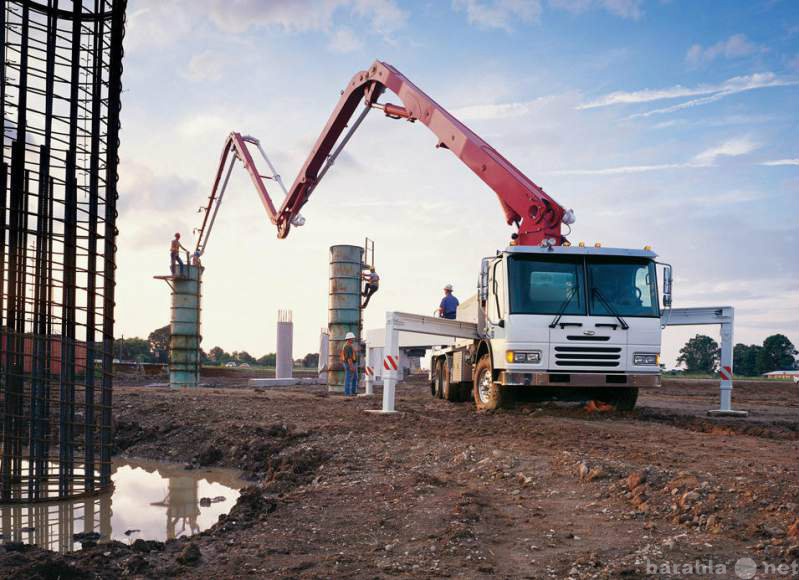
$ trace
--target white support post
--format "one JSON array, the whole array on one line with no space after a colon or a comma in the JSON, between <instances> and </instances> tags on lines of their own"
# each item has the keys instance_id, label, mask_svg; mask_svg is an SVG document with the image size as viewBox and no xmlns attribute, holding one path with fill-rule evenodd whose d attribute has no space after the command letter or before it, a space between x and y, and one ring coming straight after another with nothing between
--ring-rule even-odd
<instances>
[{"instance_id":1,"label":"white support post","mask_svg":"<svg viewBox=\"0 0 799 580\"><path fill-rule=\"evenodd\" d=\"M386 331L384 348L382 379L383 377L383 397L381 410L368 410L368 412L374 412L386 414L395 413L395 390L399 377L399 331L395 323L394 312L386 312Z\"/></svg>"},{"instance_id":2,"label":"white support post","mask_svg":"<svg viewBox=\"0 0 799 580\"><path fill-rule=\"evenodd\" d=\"M371 366L372 363L371 350L367 344L365 348L365 360L364 373L365 393L361 396L374 396L374 372Z\"/></svg>"},{"instance_id":3,"label":"white support post","mask_svg":"<svg viewBox=\"0 0 799 580\"><path fill-rule=\"evenodd\" d=\"M721 346L721 363L719 371L721 377L720 386L720 405L718 409L708 410L707 414L711 416L721 416L744 417L748 415L747 411L732 410L733 370L733 342L734 308L727 306L718 307L682 308L671 309L663 322L665 326L719 324L720 328Z\"/></svg>"},{"instance_id":4,"label":"white support post","mask_svg":"<svg viewBox=\"0 0 799 580\"><path fill-rule=\"evenodd\" d=\"M725 322L720 325L721 349L721 363L719 371L721 376L720 391L720 407L716 410L709 410L707 415L716 416L748 416L748 411L732 410L733 370L733 316L731 312L729 317L729 321Z\"/></svg>"},{"instance_id":5,"label":"white support post","mask_svg":"<svg viewBox=\"0 0 799 580\"><path fill-rule=\"evenodd\" d=\"M329 353L329 335L326 329L322 329L320 333L319 355L318 366L318 380L319 384L327 384L327 369Z\"/></svg>"}]
</instances>

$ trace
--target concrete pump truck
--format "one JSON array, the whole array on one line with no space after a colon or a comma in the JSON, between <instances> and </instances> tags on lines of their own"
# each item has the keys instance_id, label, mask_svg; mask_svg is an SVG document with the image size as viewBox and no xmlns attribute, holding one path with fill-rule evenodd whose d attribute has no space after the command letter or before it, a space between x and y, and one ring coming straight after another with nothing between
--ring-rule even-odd
<instances>
[{"instance_id":1,"label":"concrete pump truck","mask_svg":"<svg viewBox=\"0 0 799 580\"><path fill-rule=\"evenodd\" d=\"M515 228L507 247L475 264L478 294L461 305L457 319L476 324L475 337L432 352L432 394L452 401L473 398L477 409L497 409L510 389L529 389L567 399L591 389L591 398L611 403L624 410L634 408L639 388L660 387L661 307L671 308L672 268L663 263L663 293L659 294L656 255L650 248L630 249L572 246L562 232L562 226L574 223L574 214L560 205L504 157L390 65L376 60L369 69L356 74L350 81L292 186L286 189L256 139L232 133L227 140L199 235L198 248L201 254L233 164L237 158L244 164L281 239L286 237L292 227L305 223L299 212L371 109L381 110L387 117L425 125L437 136L437 148L450 150L496 193L508 225ZM286 194L281 207L276 209L266 189L264 178L276 181ZM247 145L255 144L272 171L272 177L259 174ZM386 89L397 95L402 105L378 101ZM360 105L364 108L351 124L351 120Z\"/></svg>"}]
</instances>

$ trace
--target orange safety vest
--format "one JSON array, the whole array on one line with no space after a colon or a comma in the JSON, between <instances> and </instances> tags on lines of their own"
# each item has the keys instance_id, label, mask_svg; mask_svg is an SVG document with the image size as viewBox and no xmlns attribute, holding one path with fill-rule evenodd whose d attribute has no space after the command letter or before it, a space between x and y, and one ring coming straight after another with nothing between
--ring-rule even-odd
<instances>
[{"instance_id":1,"label":"orange safety vest","mask_svg":"<svg viewBox=\"0 0 799 580\"><path fill-rule=\"evenodd\" d=\"M340 360L343 362L356 362L357 359L356 354L355 345L349 345L345 343L344 347L340 350ZM351 349L350 358L347 357L346 351L348 347Z\"/></svg>"}]
</instances>

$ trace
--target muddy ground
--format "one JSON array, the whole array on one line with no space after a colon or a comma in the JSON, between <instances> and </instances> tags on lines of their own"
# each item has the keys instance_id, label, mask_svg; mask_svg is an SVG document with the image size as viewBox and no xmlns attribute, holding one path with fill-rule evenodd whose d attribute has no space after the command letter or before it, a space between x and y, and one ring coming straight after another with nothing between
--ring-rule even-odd
<instances>
[{"instance_id":1,"label":"muddy ground","mask_svg":"<svg viewBox=\"0 0 799 580\"><path fill-rule=\"evenodd\" d=\"M749 419L710 419L703 412L718 405L718 384L711 381L668 381L661 390L642 393L636 412L588 414L581 405L543 405L520 401L507 410L477 414L470 403L453 404L431 398L427 384L420 378L398 386L397 414L388 416L364 413L380 404L379 397L347 399L315 387L252 389L229 378L227 385L188 392L141 386L115 388L116 447L119 454L184 462L189 466L216 465L242 469L249 483L233 511L209 530L191 538L162 543L102 544L65 557L25 546L6 546L0 555L0 578L115 578L120 577L255 578L737 578L734 567L739 558L750 557L758 568L756 578L789 578L799 562L799 390L791 383L743 382L735 387L734 406L752 411ZM771 575L763 565L783 566Z\"/></svg>"}]
</instances>

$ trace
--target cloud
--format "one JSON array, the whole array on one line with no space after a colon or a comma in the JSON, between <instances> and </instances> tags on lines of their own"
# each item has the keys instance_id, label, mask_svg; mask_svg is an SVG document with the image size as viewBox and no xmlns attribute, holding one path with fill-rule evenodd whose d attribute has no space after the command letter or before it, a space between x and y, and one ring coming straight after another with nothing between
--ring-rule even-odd
<instances>
[{"instance_id":1,"label":"cloud","mask_svg":"<svg viewBox=\"0 0 799 580\"><path fill-rule=\"evenodd\" d=\"M229 64L228 59L218 53L211 51L205 51L191 57L184 75L190 81L219 81L223 76L225 67Z\"/></svg>"},{"instance_id":2,"label":"cloud","mask_svg":"<svg viewBox=\"0 0 799 580\"><path fill-rule=\"evenodd\" d=\"M407 13L400 9L394 0L271 0L267 2L260 0L238 0L234 2L227 0L208 0L210 4L210 18L222 31L232 33L243 33L254 27L277 27L289 32L304 32L316 30L327 30L331 28L335 12L340 9L348 10L357 16L369 20L374 31L385 34L403 26L407 19Z\"/></svg>"},{"instance_id":3,"label":"cloud","mask_svg":"<svg viewBox=\"0 0 799 580\"><path fill-rule=\"evenodd\" d=\"M359 38L355 34L351 28L344 27L336 30L330 37L328 47L335 52L342 53L348 53L356 51L362 48L363 44Z\"/></svg>"},{"instance_id":4,"label":"cloud","mask_svg":"<svg viewBox=\"0 0 799 580\"><path fill-rule=\"evenodd\" d=\"M546 172L551 175L572 176L578 176L595 175L599 176L606 175L616 175L640 173L690 167L698 167L698 164L688 163L675 163L671 164L663 164L641 165L621 166L596 169L580 169L558 170Z\"/></svg>"},{"instance_id":5,"label":"cloud","mask_svg":"<svg viewBox=\"0 0 799 580\"><path fill-rule=\"evenodd\" d=\"M126 19L125 50L133 53L143 50L159 49L176 44L190 34L192 30L192 13L183 2L149 2L145 8L129 11Z\"/></svg>"},{"instance_id":6,"label":"cloud","mask_svg":"<svg viewBox=\"0 0 799 580\"><path fill-rule=\"evenodd\" d=\"M549 0L549 5L553 8L567 11L573 14L581 14L595 7L599 7L617 16L628 19L637 20L642 16L641 4L641 0Z\"/></svg>"},{"instance_id":7,"label":"cloud","mask_svg":"<svg viewBox=\"0 0 799 580\"><path fill-rule=\"evenodd\" d=\"M603 176L644 173L676 169L704 168L714 166L717 160L722 157L735 157L745 155L760 147L747 137L741 137L728 140L716 146L707 149L694 156L690 161L675 163L618 166L614 167L590 169L572 169L549 171L548 174L553 175L584 176L590 175Z\"/></svg>"},{"instance_id":8,"label":"cloud","mask_svg":"<svg viewBox=\"0 0 799 580\"><path fill-rule=\"evenodd\" d=\"M697 66L710 63L719 58L732 59L741 58L768 51L765 47L751 42L744 34L736 34L731 36L727 39L716 43L706 48L699 44L695 44L690 47L686 55L686 61L692 66Z\"/></svg>"},{"instance_id":9,"label":"cloud","mask_svg":"<svg viewBox=\"0 0 799 580\"><path fill-rule=\"evenodd\" d=\"M634 114L627 117L630 119L670 113L711 103L731 95L758 89L799 85L799 80L787 77L782 77L770 72L734 77L718 84L705 84L694 87L686 87L679 85L662 89L645 89L637 91L618 91L601 96L577 106L579 110L590 109L618 105L639 104L657 101L689 97L698 97L674 105Z\"/></svg>"},{"instance_id":10,"label":"cloud","mask_svg":"<svg viewBox=\"0 0 799 580\"><path fill-rule=\"evenodd\" d=\"M651 102L661 100L707 95L714 95L719 93L730 94L763 88L798 85L799 80L785 77L780 77L770 72L733 77L719 84L705 84L694 87L686 87L679 85L662 89L647 89L636 91L617 91L600 97L578 106L577 109L588 109L623 104L634 104Z\"/></svg>"},{"instance_id":11,"label":"cloud","mask_svg":"<svg viewBox=\"0 0 799 580\"><path fill-rule=\"evenodd\" d=\"M765 161L758 164L760 165L765 166L799 166L799 158L795 159L783 159Z\"/></svg>"},{"instance_id":12,"label":"cloud","mask_svg":"<svg viewBox=\"0 0 799 580\"><path fill-rule=\"evenodd\" d=\"M218 138L229 133L230 129L234 124L228 119L222 116L211 113L204 113L192 116L182 121L178 126L178 133L183 136L193 138L204 136L209 136Z\"/></svg>"},{"instance_id":13,"label":"cloud","mask_svg":"<svg viewBox=\"0 0 799 580\"><path fill-rule=\"evenodd\" d=\"M120 179L119 183L120 197L118 204L121 215L127 218L129 213L153 212L157 216L180 215L195 204L199 206L204 200L201 184L196 179L186 178L173 174L158 174L149 166L139 162L127 160L120 165ZM149 219L143 221L149 223Z\"/></svg>"},{"instance_id":14,"label":"cloud","mask_svg":"<svg viewBox=\"0 0 799 580\"><path fill-rule=\"evenodd\" d=\"M601 0L601 3L606 10L621 17L636 20L640 18L642 14L641 7L641 0Z\"/></svg>"},{"instance_id":15,"label":"cloud","mask_svg":"<svg viewBox=\"0 0 799 580\"><path fill-rule=\"evenodd\" d=\"M501 29L511 31L513 22L533 23L538 22L541 11L541 0L452 0L452 6L457 12L465 11L470 24L483 28Z\"/></svg>"},{"instance_id":16,"label":"cloud","mask_svg":"<svg viewBox=\"0 0 799 580\"><path fill-rule=\"evenodd\" d=\"M701 152L694 157L694 161L701 166L709 166L714 164L719 157L733 157L745 155L757 149L759 146L747 137L741 137L728 140L716 146Z\"/></svg>"},{"instance_id":17,"label":"cloud","mask_svg":"<svg viewBox=\"0 0 799 580\"><path fill-rule=\"evenodd\" d=\"M551 97L541 97L534 100L494 104L481 104L464 106L453 110L452 114L458 118L464 120L495 120L513 118L524 116L530 113L538 107L548 101Z\"/></svg>"}]
</instances>

